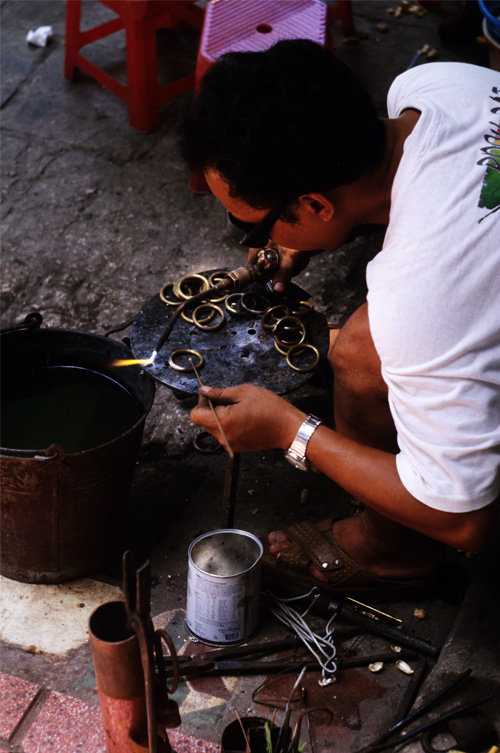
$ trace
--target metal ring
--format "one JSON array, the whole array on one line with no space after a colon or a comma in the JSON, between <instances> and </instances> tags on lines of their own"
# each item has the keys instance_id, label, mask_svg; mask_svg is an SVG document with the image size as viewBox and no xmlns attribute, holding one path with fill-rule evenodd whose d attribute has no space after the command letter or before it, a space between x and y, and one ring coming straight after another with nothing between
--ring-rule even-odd
<instances>
[{"instance_id":1,"label":"metal ring","mask_svg":"<svg viewBox=\"0 0 500 753\"><path fill-rule=\"evenodd\" d=\"M282 348L287 348L304 343L306 336L306 329L302 321L297 316L291 315L287 315L278 321L273 331L275 339L276 339ZM299 339L294 338L293 342L289 342L283 338L282 330L288 331L290 333L297 332Z\"/></svg>"},{"instance_id":2,"label":"metal ring","mask_svg":"<svg viewBox=\"0 0 500 753\"><path fill-rule=\"evenodd\" d=\"M169 300L166 296L166 291L171 287L173 293L174 282L169 282L162 287L159 294L162 301L167 305L172 306L176 306L180 305L182 301L180 299L176 301Z\"/></svg>"},{"instance_id":3,"label":"metal ring","mask_svg":"<svg viewBox=\"0 0 500 753\"><path fill-rule=\"evenodd\" d=\"M274 339L274 344L276 349L281 355L286 356L291 346L286 348L281 347L276 339Z\"/></svg>"},{"instance_id":4,"label":"metal ring","mask_svg":"<svg viewBox=\"0 0 500 753\"><path fill-rule=\"evenodd\" d=\"M205 454L214 454L222 451L223 447L213 435L203 429L202 431L198 432L193 439L193 445L198 452ZM208 440L207 444L203 443Z\"/></svg>"},{"instance_id":5,"label":"metal ring","mask_svg":"<svg viewBox=\"0 0 500 753\"><path fill-rule=\"evenodd\" d=\"M210 274L208 279L210 287L214 286L219 282L223 280L227 276L227 272L223 270L216 270ZM228 294L226 291L220 298L209 297L210 302L215 303L219 303L225 300Z\"/></svg>"},{"instance_id":6,"label":"metal ring","mask_svg":"<svg viewBox=\"0 0 500 753\"><path fill-rule=\"evenodd\" d=\"M224 270L215 270L209 275L208 279L210 286L213 286L218 282L222 280L227 276L227 272Z\"/></svg>"},{"instance_id":7,"label":"metal ring","mask_svg":"<svg viewBox=\"0 0 500 753\"><path fill-rule=\"evenodd\" d=\"M227 296L225 300L225 308L232 314L239 316L246 316L248 312L239 308L235 308L233 304L236 301L242 302L241 301L243 293L239 292L235 292Z\"/></svg>"},{"instance_id":8,"label":"metal ring","mask_svg":"<svg viewBox=\"0 0 500 753\"><path fill-rule=\"evenodd\" d=\"M186 300L203 291L208 290L209 286L208 279L202 275L198 274L191 274L180 278L173 284L173 291L176 296L185 300ZM193 293L186 294L181 287L190 281L195 281L198 285L199 290Z\"/></svg>"},{"instance_id":9,"label":"metal ring","mask_svg":"<svg viewBox=\"0 0 500 753\"><path fill-rule=\"evenodd\" d=\"M176 350L172 352L169 358L169 367L177 371L185 372L189 372L194 371L194 367L199 368L204 364L204 359L202 355L197 351L192 349L181 348ZM194 364L194 366L191 363L185 367L175 363L174 359L180 355L193 355L198 359L198 363Z\"/></svg>"},{"instance_id":10,"label":"metal ring","mask_svg":"<svg viewBox=\"0 0 500 753\"><path fill-rule=\"evenodd\" d=\"M318 365L320 358L319 350L314 346L307 343L295 345L288 350L286 356L286 361L289 367L293 370L301 373L311 371ZM295 366L291 361L292 355L299 354L304 350L312 350L315 355L314 361L311 365L304 367Z\"/></svg>"},{"instance_id":11,"label":"metal ring","mask_svg":"<svg viewBox=\"0 0 500 753\"><path fill-rule=\"evenodd\" d=\"M262 316L261 320L261 324L264 329L268 329L270 330L274 328L279 320L290 313L289 307L284 304L278 304L267 309ZM278 311L282 311L283 315L278 317L277 313Z\"/></svg>"},{"instance_id":12,"label":"metal ring","mask_svg":"<svg viewBox=\"0 0 500 753\"><path fill-rule=\"evenodd\" d=\"M269 307L269 300L263 296L251 292L247 292L242 295L241 301L241 306L248 312L254 314L260 315L264 313ZM259 307L259 302L264 302L264 306ZM253 299L253 306L249 301Z\"/></svg>"},{"instance_id":13,"label":"metal ring","mask_svg":"<svg viewBox=\"0 0 500 753\"><path fill-rule=\"evenodd\" d=\"M310 316L314 309L313 305L306 301L301 301L297 302L290 302L290 313L300 318L306 318Z\"/></svg>"},{"instance_id":14,"label":"metal ring","mask_svg":"<svg viewBox=\"0 0 500 753\"><path fill-rule=\"evenodd\" d=\"M202 303L193 310L192 315L194 324L200 329L207 331L212 331L221 327L224 323L226 318L223 310L218 306L213 303ZM212 325L205 324L206 320L199 320L199 312L203 309L210 309L216 318L218 313L220 316L220 321L216 321L216 323Z\"/></svg>"},{"instance_id":15,"label":"metal ring","mask_svg":"<svg viewBox=\"0 0 500 753\"><path fill-rule=\"evenodd\" d=\"M274 338L282 348L288 349L295 345L299 345L305 343L306 337L306 332L298 329L291 329L287 332L278 334L274 330Z\"/></svg>"},{"instance_id":16,"label":"metal ring","mask_svg":"<svg viewBox=\"0 0 500 753\"><path fill-rule=\"evenodd\" d=\"M195 324L194 319L190 317L187 311L191 306L187 306L186 308L181 311L181 318L190 324ZM202 323L207 323L211 321L216 315L215 311L211 311L206 319L201 320ZM200 304L199 304L193 309L192 314L194 314L194 311L198 308ZM195 325L199 327L201 325Z\"/></svg>"}]
</instances>

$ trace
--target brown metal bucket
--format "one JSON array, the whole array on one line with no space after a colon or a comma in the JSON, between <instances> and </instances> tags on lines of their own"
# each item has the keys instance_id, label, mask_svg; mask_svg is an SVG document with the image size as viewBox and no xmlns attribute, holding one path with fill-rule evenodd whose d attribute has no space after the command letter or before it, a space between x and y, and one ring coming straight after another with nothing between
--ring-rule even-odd
<instances>
[{"instance_id":1,"label":"brown metal bucket","mask_svg":"<svg viewBox=\"0 0 500 753\"><path fill-rule=\"evenodd\" d=\"M0 447L0 467L2 492L0 526L0 573L17 581L36 583L56 583L90 574L110 560L117 550L127 511L127 503L146 418L154 401L154 380L138 366L116 367L111 364L117 359L130 358L130 351L125 345L105 337L75 331L74 330L9 331L1 335L2 406L23 381L42 370L74 368L111 380L137 404L134 418L126 429L106 441L79 451L66 452L56 437L43 448L21 448L5 446ZM2 446L6 438L2 433Z\"/></svg>"}]
</instances>

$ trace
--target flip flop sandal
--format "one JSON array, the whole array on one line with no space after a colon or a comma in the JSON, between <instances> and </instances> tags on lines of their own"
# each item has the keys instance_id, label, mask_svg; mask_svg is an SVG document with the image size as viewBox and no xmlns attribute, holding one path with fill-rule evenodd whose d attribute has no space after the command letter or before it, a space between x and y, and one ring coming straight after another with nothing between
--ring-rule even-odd
<instances>
[{"instance_id":1,"label":"flip flop sandal","mask_svg":"<svg viewBox=\"0 0 500 753\"><path fill-rule=\"evenodd\" d=\"M270 552L268 542L264 542L263 571L264 579L269 584L278 585L282 595L297 595L297 585L307 590L315 586L322 592L337 596L368 597L379 600L409 599L429 591L435 581L435 572L419 578L405 579L391 579L379 578L353 560L339 545L332 532L333 518L316 524L305 521L284 529L284 533L294 544L277 557ZM308 568L312 563L328 578L327 582L321 581L308 573ZM291 585L287 592L287 584Z\"/></svg>"}]
</instances>

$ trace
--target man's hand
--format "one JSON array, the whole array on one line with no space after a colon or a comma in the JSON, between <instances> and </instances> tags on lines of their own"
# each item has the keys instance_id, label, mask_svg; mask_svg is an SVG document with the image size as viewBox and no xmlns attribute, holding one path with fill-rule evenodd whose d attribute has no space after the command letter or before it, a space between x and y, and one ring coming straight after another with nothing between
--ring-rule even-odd
<instances>
[{"instance_id":1,"label":"man's hand","mask_svg":"<svg viewBox=\"0 0 500 753\"><path fill-rule=\"evenodd\" d=\"M280 397L266 389L250 385L242 385L227 389L213 388L204 385L200 390L199 404L191 411L191 420L196 424L200 425L222 444L224 443L207 399L212 402L228 442L234 452L263 450L281 447L285 450L291 444L305 416L302 412Z\"/></svg>"},{"instance_id":2,"label":"man's hand","mask_svg":"<svg viewBox=\"0 0 500 753\"><path fill-rule=\"evenodd\" d=\"M312 256L322 252L321 250L309 251L302 251L278 246L280 258L280 263L272 279L273 290L277 293L282 293L288 286L292 278L302 272L307 266ZM250 249L247 260L247 264L252 264L256 263L259 249Z\"/></svg>"}]
</instances>

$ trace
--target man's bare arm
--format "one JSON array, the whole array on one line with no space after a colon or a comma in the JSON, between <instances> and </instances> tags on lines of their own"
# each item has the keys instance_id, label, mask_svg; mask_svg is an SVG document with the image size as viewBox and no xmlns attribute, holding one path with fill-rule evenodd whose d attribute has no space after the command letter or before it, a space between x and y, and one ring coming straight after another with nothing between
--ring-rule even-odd
<instances>
[{"instance_id":1,"label":"man's bare arm","mask_svg":"<svg viewBox=\"0 0 500 753\"><path fill-rule=\"evenodd\" d=\"M410 494L401 483L397 470L395 455L356 442L321 424L314 432L308 444L307 457L313 465L354 497L385 517L457 549L475 551L482 547L489 537L497 515L497 504L493 503L479 510L463 513L444 512L425 505ZM288 402L265 389L247 385L223 389L204 387L199 390L217 404L217 414L233 450L237 452L289 447L306 415ZM191 418L223 442L206 400L201 396L199 405L192 411Z\"/></svg>"},{"instance_id":2,"label":"man's bare arm","mask_svg":"<svg viewBox=\"0 0 500 753\"><path fill-rule=\"evenodd\" d=\"M385 517L460 550L475 551L481 548L489 537L498 513L496 502L477 510L464 513L446 512L429 507L418 500L408 492L401 482L396 467L396 457L389 453L365 446L344 437L324 426L320 426L314 433L308 445L307 456L311 463L354 497Z\"/></svg>"}]
</instances>

